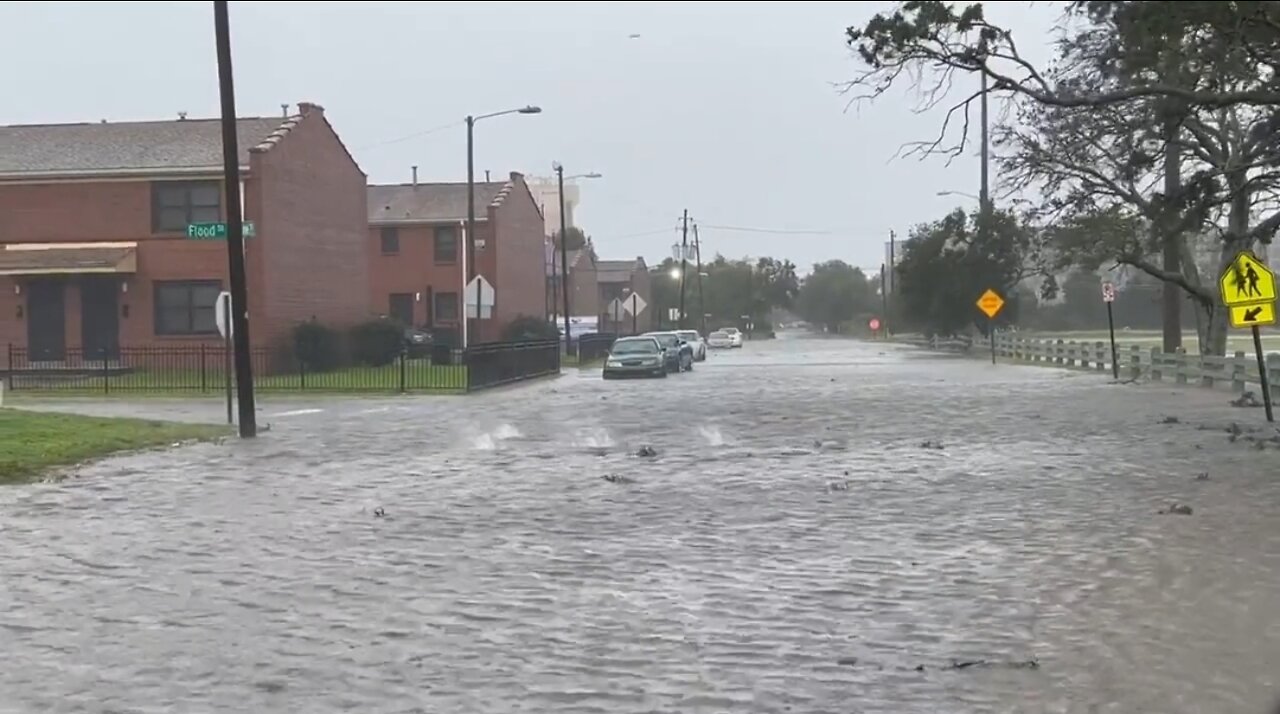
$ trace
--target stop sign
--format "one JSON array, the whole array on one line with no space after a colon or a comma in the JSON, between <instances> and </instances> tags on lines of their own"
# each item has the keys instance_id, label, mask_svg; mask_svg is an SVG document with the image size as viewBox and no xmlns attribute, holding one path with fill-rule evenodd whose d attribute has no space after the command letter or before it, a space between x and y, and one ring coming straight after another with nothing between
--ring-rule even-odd
<instances>
[{"instance_id":1,"label":"stop sign","mask_svg":"<svg viewBox=\"0 0 1280 714\"><path fill-rule=\"evenodd\" d=\"M871 318L869 322L869 328L873 331L878 331L881 327L881 321L877 318Z\"/></svg>"}]
</instances>

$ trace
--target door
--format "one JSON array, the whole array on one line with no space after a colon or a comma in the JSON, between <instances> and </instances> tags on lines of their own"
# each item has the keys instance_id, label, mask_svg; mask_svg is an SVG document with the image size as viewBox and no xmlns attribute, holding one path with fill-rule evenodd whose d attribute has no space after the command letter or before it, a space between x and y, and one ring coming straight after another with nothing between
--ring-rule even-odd
<instances>
[{"instance_id":1,"label":"door","mask_svg":"<svg viewBox=\"0 0 1280 714\"><path fill-rule=\"evenodd\" d=\"M46 280L31 281L26 287L27 301L28 359L31 362L60 361L65 358L65 312L64 283L60 280Z\"/></svg>"},{"instance_id":2,"label":"door","mask_svg":"<svg viewBox=\"0 0 1280 714\"><path fill-rule=\"evenodd\" d=\"M81 335L84 360L97 360L105 358L109 360L118 358L119 348L119 310L117 281L107 278L86 278L80 283L81 301Z\"/></svg>"},{"instance_id":3,"label":"door","mask_svg":"<svg viewBox=\"0 0 1280 714\"><path fill-rule=\"evenodd\" d=\"M398 293L389 295L389 314L391 318L399 322L406 327L411 327L415 326L414 315L414 295L411 293Z\"/></svg>"}]
</instances>

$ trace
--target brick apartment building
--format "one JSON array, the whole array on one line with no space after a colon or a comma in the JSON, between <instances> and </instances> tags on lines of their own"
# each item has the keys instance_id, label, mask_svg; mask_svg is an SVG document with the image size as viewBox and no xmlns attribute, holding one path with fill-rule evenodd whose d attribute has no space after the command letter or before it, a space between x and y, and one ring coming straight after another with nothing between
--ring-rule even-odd
<instances>
[{"instance_id":1,"label":"brick apartment building","mask_svg":"<svg viewBox=\"0 0 1280 714\"><path fill-rule=\"evenodd\" d=\"M80 348L89 359L130 346L188 345L217 340L213 301L227 285L226 239L189 239L188 224L225 222L221 135L218 120L182 118L168 121L116 122L0 127L0 342L25 350L32 361L55 361ZM300 103L296 115L238 120L244 216L256 229L246 246L251 337L255 345L268 345L285 338L294 324L312 318L338 326L369 317L366 179L317 104Z\"/></svg>"},{"instance_id":2,"label":"brick apartment building","mask_svg":"<svg viewBox=\"0 0 1280 714\"><path fill-rule=\"evenodd\" d=\"M443 340L457 340L464 312L461 300L466 281L464 270L466 252L467 188L465 183L418 183L368 186L367 260L372 268L369 295L373 309L409 325L426 328ZM506 325L519 316L543 317L545 306L543 217L521 173L512 172L507 181L475 183L477 254L478 271L494 288L495 298L492 318L480 320L472 342L497 341Z\"/></svg>"},{"instance_id":3,"label":"brick apartment building","mask_svg":"<svg viewBox=\"0 0 1280 714\"><path fill-rule=\"evenodd\" d=\"M633 331L642 332L652 329L655 308L652 304L652 297L649 270L642 256L632 260L597 260L596 272L599 295L598 303L602 312L600 325L602 332L612 332L618 334L629 334ZM639 295L647 306L634 320L629 316L616 323L609 313L612 301L616 299L625 299L633 292Z\"/></svg>"},{"instance_id":4,"label":"brick apartment building","mask_svg":"<svg viewBox=\"0 0 1280 714\"><path fill-rule=\"evenodd\" d=\"M586 248L568 251L567 258L569 281L570 315L571 319L592 318L599 320L603 307L599 301L597 259L593 248L588 244ZM560 279L561 267L561 256L557 248L552 259L547 291L551 299L550 314L557 325L562 325L563 316L563 296ZM593 327L590 331L594 332L597 328Z\"/></svg>"}]
</instances>

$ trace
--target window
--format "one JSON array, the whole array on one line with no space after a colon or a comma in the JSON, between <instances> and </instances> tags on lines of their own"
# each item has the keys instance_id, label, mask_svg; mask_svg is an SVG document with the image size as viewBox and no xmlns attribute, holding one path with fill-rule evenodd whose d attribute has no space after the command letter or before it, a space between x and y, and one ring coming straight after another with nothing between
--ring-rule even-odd
<instances>
[{"instance_id":1,"label":"window","mask_svg":"<svg viewBox=\"0 0 1280 714\"><path fill-rule=\"evenodd\" d=\"M381 253L384 255L394 255L399 253L399 231L397 227L381 227L380 236Z\"/></svg>"},{"instance_id":2,"label":"window","mask_svg":"<svg viewBox=\"0 0 1280 714\"><path fill-rule=\"evenodd\" d=\"M203 182L156 182L152 184L152 227L154 233L185 232L189 224L222 221L221 192L219 183L215 181Z\"/></svg>"},{"instance_id":3,"label":"window","mask_svg":"<svg viewBox=\"0 0 1280 714\"><path fill-rule=\"evenodd\" d=\"M451 264L457 262L458 240L458 235L456 226L437 226L434 230L434 262L438 264Z\"/></svg>"},{"instance_id":4,"label":"window","mask_svg":"<svg viewBox=\"0 0 1280 714\"><path fill-rule=\"evenodd\" d=\"M414 326L414 295L410 293L389 294L389 313L390 317L405 326L410 327Z\"/></svg>"},{"instance_id":5,"label":"window","mask_svg":"<svg viewBox=\"0 0 1280 714\"><path fill-rule=\"evenodd\" d=\"M160 335L199 335L218 334L215 312L215 303L222 288L219 281L155 281L154 289L155 334Z\"/></svg>"},{"instance_id":6,"label":"window","mask_svg":"<svg viewBox=\"0 0 1280 714\"><path fill-rule=\"evenodd\" d=\"M438 320L448 322L458 320L458 294L454 292L442 292L434 294L435 318Z\"/></svg>"}]
</instances>

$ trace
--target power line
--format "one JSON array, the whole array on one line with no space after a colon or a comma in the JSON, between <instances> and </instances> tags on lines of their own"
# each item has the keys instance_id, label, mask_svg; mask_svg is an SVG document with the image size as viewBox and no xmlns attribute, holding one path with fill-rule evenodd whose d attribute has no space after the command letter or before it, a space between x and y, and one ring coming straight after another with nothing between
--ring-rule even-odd
<instances>
[{"instance_id":1,"label":"power line","mask_svg":"<svg viewBox=\"0 0 1280 714\"><path fill-rule=\"evenodd\" d=\"M768 234L787 235L832 235L832 231L820 230L805 230L775 229L752 227L731 226L702 223L703 227L720 230Z\"/></svg>"},{"instance_id":2,"label":"power line","mask_svg":"<svg viewBox=\"0 0 1280 714\"><path fill-rule=\"evenodd\" d=\"M436 133L449 129L455 128L463 125L464 121L455 121L450 123L377 143L356 147L354 151L362 151L403 142L416 138Z\"/></svg>"}]
</instances>

